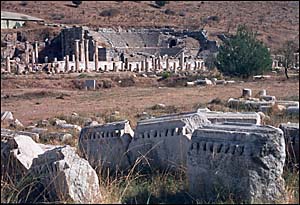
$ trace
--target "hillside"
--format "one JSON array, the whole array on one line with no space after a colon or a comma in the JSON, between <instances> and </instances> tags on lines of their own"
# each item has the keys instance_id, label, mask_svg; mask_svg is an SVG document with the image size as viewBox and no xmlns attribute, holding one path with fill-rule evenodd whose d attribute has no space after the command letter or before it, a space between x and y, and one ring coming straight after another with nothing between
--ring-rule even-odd
<instances>
[{"instance_id":1,"label":"hillside","mask_svg":"<svg viewBox=\"0 0 300 205\"><path fill-rule=\"evenodd\" d=\"M274 51L280 47L286 40L292 40L299 43L299 1L262 1L258 2L248 1L235 2L231 1L172 1L161 8L155 8L153 1L94 1L84 2L77 8L73 6L71 1L28 1L27 4L22 1L1 1L1 10L7 11L18 12L45 19L48 22L67 24L76 24L85 25L96 28L99 27L116 27L121 26L122 28L135 27L169 27L191 29L195 29L203 27L203 20L209 18L208 22L205 27L210 37L215 40L217 33L227 32L234 33L238 24L246 24L258 32L260 38Z\"/></svg>"}]
</instances>

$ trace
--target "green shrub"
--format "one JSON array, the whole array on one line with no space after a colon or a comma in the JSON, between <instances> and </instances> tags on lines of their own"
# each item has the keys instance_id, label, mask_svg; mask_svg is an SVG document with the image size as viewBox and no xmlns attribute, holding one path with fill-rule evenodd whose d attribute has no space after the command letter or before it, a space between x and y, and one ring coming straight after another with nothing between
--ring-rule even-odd
<instances>
[{"instance_id":1,"label":"green shrub","mask_svg":"<svg viewBox=\"0 0 300 205\"><path fill-rule=\"evenodd\" d=\"M271 70L272 61L271 58L270 53L267 48L261 42L256 39L256 33L252 32L250 29L243 25L238 27L236 35L224 41L220 48L218 53L217 58L216 66L223 74L231 76L244 77L246 78L252 75L257 75L262 74L266 71Z\"/></svg>"}]
</instances>

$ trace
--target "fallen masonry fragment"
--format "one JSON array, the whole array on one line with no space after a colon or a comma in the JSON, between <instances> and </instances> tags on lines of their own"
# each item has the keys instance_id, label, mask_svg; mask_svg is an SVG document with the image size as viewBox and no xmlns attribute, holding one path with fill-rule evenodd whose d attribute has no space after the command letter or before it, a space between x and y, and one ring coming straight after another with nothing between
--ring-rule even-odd
<instances>
[{"instance_id":1,"label":"fallen masonry fragment","mask_svg":"<svg viewBox=\"0 0 300 205\"><path fill-rule=\"evenodd\" d=\"M32 164L33 159L37 157L44 152L41 147L36 144L31 137L25 135L21 135L17 133L13 133L11 130L7 131L1 128L1 172L2 176L7 177L3 175L8 174L10 178L14 181L18 181L20 179L25 176Z\"/></svg>"},{"instance_id":2,"label":"fallen masonry fragment","mask_svg":"<svg viewBox=\"0 0 300 205\"><path fill-rule=\"evenodd\" d=\"M286 145L287 159L287 163L293 163L298 164L298 169L299 167L299 123L281 123L279 127L282 131L283 129Z\"/></svg>"},{"instance_id":3,"label":"fallen masonry fragment","mask_svg":"<svg viewBox=\"0 0 300 205\"><path fill-rule=\"evenodd\" d=\"M101 194L100 194L98 177L95 171L89 164L87 161L79 157L76 153L76 149L71 147L67 145L67 146L55 148L45 152L34 159L30 170L32 174L40 178L41 181L49 192L51 196L56 197L61 201L68 201L70 200L75 203L90 203L97 202L97 200L101 200Z\"/></svg>"},{"instance_id":4,"label":"fallen masonry fragment","mask_svg":"<svg viewBox=\"0 0 300 205\"><path fill-rule=\"evenodd\" d=\"M89 126L83 128L80 134L79 141L79 148L92 167L105 169L106 168L110 168L110 170L125 170L131 167L128 158L128 152L127 154L129 144L133 136L133 132L130 126L129 121L125 120L126 121L122 121L101 125Z\"/></svg>"},{"instance_id":5,"label":"fallen masonry fragment","mask_svg":"<svg viewBox=\"0 0 300 205\"><path fill-rule=\"evenodd\" d=\"M283 133L280 129L269 126L261 126L250 124L225 123L223 124L213 124L204 126L200 129L195 130L191 139L191 145L188 154L187 167L187 171L190 193L196 197L209 202L224 199L229 196L237 202L258 203L275 202L283 199L284 193L284 181L282 177L284 162L285 164L285 143Z\"/></svg>"},{"instance_id":6,"label":"fallen masonry fragment","mask_svg":"<svg viewBox=\"0 0 300 205\"><path fill-rule=\"evenodd\" d=\"M132 142L129 145L129 153L131 164L132 165L142 159L138 167L149 167L152 169L168 170L166 169L186 169L186 156L190 143L190 139L193 131L204 124L211 123L206 119L205 115L193 112L194 113L189 113L170 115L152 119L142 120L138 122Z\"/></svg>"}]
</instances>

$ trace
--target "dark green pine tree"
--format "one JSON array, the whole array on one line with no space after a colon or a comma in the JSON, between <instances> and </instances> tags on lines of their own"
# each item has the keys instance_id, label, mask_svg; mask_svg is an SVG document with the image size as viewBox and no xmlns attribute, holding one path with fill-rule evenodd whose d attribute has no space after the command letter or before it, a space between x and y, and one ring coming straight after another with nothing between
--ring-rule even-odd
<instances>
[{"instance_id":1,"label":"dark green pine tree","mask_svg":"<svg viewBox=\"0 0 300 205\"><path fill-rule=\"evenodd\" d=\"M256 39L256 34L244 25L238 27L236 35L224 41L220 47L219 52L217 56L216 66L223 74L231 76L236 76L246 78L252 75L262 74L266 71L271 70L272 61L269 50L261 42Z\"/></svg>"}]
</instances>

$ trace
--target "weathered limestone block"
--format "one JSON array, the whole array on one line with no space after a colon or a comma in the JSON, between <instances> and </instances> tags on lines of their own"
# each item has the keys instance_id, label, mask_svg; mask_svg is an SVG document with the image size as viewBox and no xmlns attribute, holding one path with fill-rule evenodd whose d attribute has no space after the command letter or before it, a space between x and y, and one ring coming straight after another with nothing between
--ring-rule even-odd
<instances>
[{"instance_id":1,"label":"weathered limestone block","mask_svg":"<svg viewBox=\"0 0 300 205\"><path fill-rule=\"evenodd\" d=\"M285 153L285 143L283 133L280 129L269 126L261 126L250 124L225 123L222 125L215 124L204 126L203 128L195 130L191 139L191 145L188 154L187 167L187 171L190 193L201 200L212 202L216 200L225 199L231 195L232 199L237 202L256 203L271 203L284 198L284 181L282 177L286 154Z\"/></svg>"},{"instance_id":2,"label":"weathered limestone block","mask_svg":"<svg viewBox=\"0 0 300 205\"><path fill-rule=\"evenodd\" d=\"M13 181L21 179L27 172L31 166L33 159L37 157L44 152L41 147L36 144L31 137L23 135L19 135L19 134L1 129L1 172L3 177L7 177L7 173Z\"/></svg>"},{"instance_id":3,"label":"weathered limestone block","mask_svg":"<svg viewBox=\"0 0 300 205\"><path fill-rule=\"evenodd\" d=\"M43 154L33 160L32 166L30 170L33 175L40 178L42 183L48 190L50 195L57 198L61 201L66 201L70 200L76 203L92 203L97 201L101 199L101 194L99 188L99 184L98 177L94 169L89 165L88 161L79 157L76 153L76 148L71 147L67 145L67 146L60 147L47 151Z\"/></svg>"},{"instance_id":4,"label":"weathered limestone block","mask_svg":"<svg viewBox=\"0 0 300 205\"><path fill-rule=\"evenodd\" d=\"M80 134L79 141L79 147L80 151L84 154L86 159L88 160L92 167L97 168L115 170L119 169L124 170L130 168L130 164L128 158L128 152L127 154L129 144L131 141L133 136L133 132L130 126L129 121L125 120L126 121L115 122L102 125L89 126L83 128Z\"/></svg>"},{"instance_id":5,"label":"weathered limestone block","mask_svg":"<svg viewBox=\"0 0 300 205\"><path fill-rule=\"evenodd\" d=\"M269 101L275 101L276 99L276 97L274 96L266 95L262 95L264 96L260 96L261 101L262 100Z\"/></svg>"},{"instance_id":6,"label":"weathered limestone block","mask_svg":"<svg viewBox=\"0 0 300 205\"><path fill-rule=\"evenodd\" d=\"M242 91L242 97L247 97L245 98L250 97L252 96L252 90L247 88L244 88Z\"/></svg>"},{"instance_id":7,"label":"weathered limestone block","mask_svg":"<svg viewBox=\"0 0 300 205\"><path fill-rule=\"evenodd\" d=\"M299 116L299 106L289 106L286 110L286 114L288 115L295 116Z\"/></svg>"},{"instance_id":8,"label":"weathered limestone block","mask_svg":"<svg viewBox=\"0 0 300 205\"><path fill-rule=\"evenodd\" d=\"M139 121L136 128L133 139L129 146L130 160L132 165L139 161L138 167L146 167L150 166L151 169L159 169L163 170L168 169L174 170L175 169L186 169L186 164L187 152L190 144L190 140L193 130L200 127L204 124L210 123L204 115L193 112L194 113L188 113L164 116L157 118Z\"/></svg>"},{"instance_id":9,"label":"weathered limestone block","mask_svg":"<svg viewBox=\"0 0 300 205\"><path fill-rule=\"evenodd\" d=\"M235 122L248 123L260 125L261 123L261 118L259 114L255 112L225 112L207 111L209 112L205 112L205 117L206 115L207 119L213 123L231 122ZM199 110L198 111L199 113L203 113L203 111Z\"/></svg>"},{"instance_id":10,"label":"weathered limestone block","mask_svg":"<svg viewBox=\"0 0 300 205\"><path fill-rule=\"evenodd\" d=\"M35 142L38 142L39 140L39 135L40 134L31 132L23 131L16 131L7 129L1 128L1 133L8 135L16 134L19 135L23 135L31 137Z\"/></svg>"},{"instance_id":11,"label":"weathered limestone block","mask_svg":"<svg viewBox=\"0 0 300 205\"><path fill-rule=\"evenodd\" d=\"M5 112L1 112L1 121L10 121L14 120L14 118L12 112L6 111Z\"/></svg>"},{"instance_id":12,"label":"weathered limestone block","mask_svg":"<svg viewBox=\"0 0 300 205\"><path fill-rule=\"evenodd\" d=\"M278 100L275 102L279 105L282 105L286 107L294 106L299 107L299 102L297 101L288 101Z\"/></svg>"},{"instance_id":13,"label":"weathered limestone block","mask_svg":"<svg viewBox=\"0 0 300 205\"><path fill-rule=\"evenodd\" d=\"M281 123L279 127L282 131L283 129L286 144L287 160L288 164L290 162L299 164L299 123Z\"/></svg>"},{"instance_id":14,"label":"weathered limestone block","mask_svg":"<svg viewBox=\"0 0 300 205\"><path fill-rule=\"evenodd\" d=\"M267 101L263 102L261 101L259 102L247 100L244 104L247 109L252 110L256 110L256 111L260 109L260 106L271 106L275 105L275 101Z\"/></svg>"},{"instance_id":15,"label":"weathered limestone block","mask_svg":"<svg viewBox=\"0 0 300 205\"><path fill-rule=\"evenodd\" d=\"M40 139L46 141L53 140L57 140L62 142L66 142L68 140L72 139L73 137L71 134L67 133L49 132L51 133L46 133L42 135L41 135Z\"/></svg>"},{"instance_id":16,"label":"weathered limestone block","mask_svg":"<svg viewBox=\"0 0 300 205\"><path fill-rule=\"evenodd\" d=\"M96 80L86 80L85 83L85 88L86 90L90 89L95 90L96 88Z\"/></svg>"},{"instance_id":17,"label":"weathered limestone block","mask_svg":"<svg viewBox=\"0 0 300 205\"><path fill-rule=\"evenodd\" d=\"M66 124L58 124L57 126L63 129L74 129L80 131L81 131L81 127L78 125L70 124L64 123Z\"/></svg>"}]
</instances>

